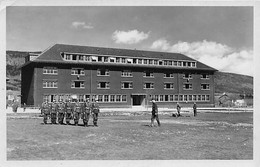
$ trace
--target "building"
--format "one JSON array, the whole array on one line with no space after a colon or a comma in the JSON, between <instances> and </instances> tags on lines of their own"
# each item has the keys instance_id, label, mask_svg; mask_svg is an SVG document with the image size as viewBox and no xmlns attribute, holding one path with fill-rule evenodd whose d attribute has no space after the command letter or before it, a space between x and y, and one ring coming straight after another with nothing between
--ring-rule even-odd
<instances>
[{"instance_id":1,"label":"building","mask_svg":"<svg viewBox=\"0 0 260 167\"><path fill-rule=\"evenodd\" d=\"M150 101L153 97L160 106L174 106L176 102L183 103L190 103L197 102L198 105L209 106L214 106L214 72L217 70L182 54L136 50L94 47L58 44L55 44L38 55L28 55L26 63L21 68L22 81L21 88L22 99L21 103L25 103L29 105L39 106L45 100L53 101L53 98L57 100L61 99L65 100L75 95L81 101L87 98L93 99L97 97L101 107L132 107L139 106L144 107L151 105Z\"/></svg>"}]
</instances>

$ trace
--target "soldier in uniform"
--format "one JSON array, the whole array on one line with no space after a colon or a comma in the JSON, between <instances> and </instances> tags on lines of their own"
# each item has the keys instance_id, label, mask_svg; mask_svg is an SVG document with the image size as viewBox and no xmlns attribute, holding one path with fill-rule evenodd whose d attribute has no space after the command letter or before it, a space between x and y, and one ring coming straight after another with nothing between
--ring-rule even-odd
<instances>
[{"instance_id":1,"label":"soldier in uniform","mask_svg":"<svg viewBox=\"0 0 260 167\"><path fill-rule=\"evenodd\" d=\"M73 108L73 104L71 103L71 99L69 99L65 106L66 114L66 124L69 125L70 125L70 121L73 117L73 113L74 109Z\"/></svg>"},{"instance_id":2,"label":"soldier in uniform","mask_svg":"<svg viewBox=\"0 0 260 167\"><path fill-rule=\"evenodd\" d=\"M78 124L81 112L82 108L81 104L80 104L78 99L77 98L76 103L74 109L74 123L77 127L78 125Z\"/></svg>"},{"instance_id":3,"label":"soldier in uniform","mask_svg":"<svg viewBox=\"0 0 260 167\"><path fill-rule=\"evenodd\" d=\"M55 99L54 99L51 105L51 122L52 124L56 124L57 115L58 107L58 106Z\"/></svg>"},{"instance_id":4,"label":"soldier in uniform","mask_svg":"<svg viewBox=\"0 0 260 167\"><path fill-rule=\"evenodd\" d=\"M152 101L152 112L151 123L151 127L155 126L154 125L154 120L155 118L158 124L159 127L160 125L160 123L158 115L158 108L157 103L156 105L154 98Z\"/></svg>"},{"instance_id":5,"label":"soldier in uniform","mask_svg":"<svg viewBox=\"0 0 260 167\"><path fill-rule=\"evenodd\" d=\"M198 116L197 115L197 107L196 102L194 102L193 107L194 117Z\"/></svg>"},{"instance_id":6,"label":"soldier in uniform","mask_svg":"<svg viewBox=\"0 0 260 167\"><path fill-rule=\"evenodd\" d=\"M48 100L47 100L43 102L41 108L41 113L45 115L43 115L43 120L44 124L47 124L47 120L49 115L50 115L50 107L48 103Z\"/></svg>"},{"instance_id":7,"label":"soldier in uniform","mask_svg":"<svg viewBox=\"0 0 260 167\"><path fill-rule=\"evenodd\" d=\"M178 118L180 115L181 105L180 107L179 103L177 103L177 114Z\"/></svg>"},{"instance_id":8,"label":"soldier in uniform","mask_svg":"<svg viewBox=\"0 0 260 167\"><path fill-rule=\"evenodd\" d=\"M65 104L61 98L58 105L58 123L60 124L64 124L63 121L64 121L65 109Z\"/></svg>"},{"instance_id":9,"label":"soldier in uniform","mask_svg":"<svg viewBox=\"0 0 260 167\"><path fill-rule=\"evenodd\" d=\"M85 127L89 126L88 125L89 118L91 110L91 104L89 100L89 99L88 97L83 105L83 109L82 107L83 111L83 114L82 112L83 116L83 122Z\"/></svg>"},{"instance_id":10,"label":"soldier in uniform","mask_svg":"<svg viewBox=\"0 0 260 167\"><path fill-rule=\"evenodd\" d=\"M96 126L97 128L98 124L97 126L98 116L99 111L100 113L98 102L97 104L98 100L99 99L95 99L94 102L93 104L92 102L92 108L91 106L92 110L93 122L94 126Z\"/></svg>"}]
</instances>

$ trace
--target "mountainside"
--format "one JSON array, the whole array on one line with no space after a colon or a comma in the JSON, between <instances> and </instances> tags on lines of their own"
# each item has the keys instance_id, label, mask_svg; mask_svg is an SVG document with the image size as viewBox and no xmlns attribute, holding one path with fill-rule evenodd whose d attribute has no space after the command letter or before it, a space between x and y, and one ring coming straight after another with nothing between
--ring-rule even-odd
<instances>
[{"instance_id":1,"label":"mountainside","mask_svg":"<svg viewBox=\"0 0 260 167\"><path fill-rule=\"evenodd\" d=\"M253 94L253 77L244 75L230 73L220 72L216 72L215 75L215 93L224 93L247 94L245 95L252 96ZM6 74L10 79L10 80L7 84L7 89L14 90L20 90L20 70L17 68L23 64L24 64L25 60L24 58L30 53L28 52L10 51L6 51ZM39 52L29 52L32 53L41 53Z\"/></svg>"},{"instance_id":2,"label":"mountainside","mask_svg":"<svg viewBox=\"0 0 260 167\"><path fill-rule=\"evenodd\" d=\"M224 92L228 93L232 93L243 94L252 95L253 93L253 77L249 76L231 73L220 72L216 72L215 75L215 93L224 93Z\"/></svg>"}]
</instances>

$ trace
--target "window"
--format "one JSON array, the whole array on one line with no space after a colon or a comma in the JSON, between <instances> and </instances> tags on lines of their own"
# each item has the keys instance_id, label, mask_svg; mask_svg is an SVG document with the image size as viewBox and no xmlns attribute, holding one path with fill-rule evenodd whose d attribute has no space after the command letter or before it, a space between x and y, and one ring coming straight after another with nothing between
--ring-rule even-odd
<instances>
[{"instance_id":1,"label":"window","mask_svg":"<svg viewBox=\"0 0 260 167\"><path fill-rule=\"evenodd\" d=\"M170 101L174 101L174 95L170 95Z\"/></svg>"},{"instance_id":2,"label":"window","mask_svg":"<svg viewBox=\"0 0 260 167\"><path fill-rule=\"evenodd\" d=\"M107 69L98 69L97 72L97 76L109 76L109 70Z\"/></svg>"},{"instance_id":3,"label":"window","mask_svg":"<svg viewBox=\"0 0 260 167\"><path fill-rule=\"evenodd\" d=\"M134 58L133 60L133 64L137 64L137 59Z\"/></svg>"},{"instance_id":4,"label":"window","mask_svg":"<svg viewBox=\"0 0 260 167\"><path fill-rule=\"evenodd\" d=\"M187 62L183 62L183 67L186 67L187 66Z\"/></svg>"},{"instance_id":5,"label":"window","mask_svg":"<svg viewBox=\"0 0 260 167\"><path fill-rule=\"evenodd\" d=\"M132 77L133 75L132 76L132 71L128 70L124 70L121 72L121 76L124 77Z\"/></svg>"},{"instance_id":6,"label":"window","mask_svg":"<svg viewBox=\"0 0 260 167\"><path fill-rule=\"evenodd\" d=\"M84 102L84 95L79 95L79 102Z\"/></svg>"},{"instance_id":7,"label":"window","mask_svg":"<svg viewBox=\"0 0 260 167\"><path fill-rule=\"evenodd\" d=\"M133 87L133 82L121 82L121 88L124 89L132 89Z\"/></svg>"},{"instance_id":8,"label":"window","mask_svg":"<svg viewBox=\"0 0 260 167\"><path fill-rule=\"evenodd\" d=\"M169 96L168 95L164 95L164 101L169 101Z\"/></svg>"},{"instance_id":9,"label":"window","mask_svg":"<svg viewBox=\"0 0 260 167\"><path fill-rule=\"evenodd\" d=\"M190 73L187 73L183 74L183 79L192 79L192 75Z\"/></svg>"},{"instance_id":10,"label":"window","mask_svg":"<svg viewBox=\"0 0 260 167\"><path fill-rule=\"evenodd\" d=\"M82 61L84 60L84 56L83 55L79 55L79 60Z\"/></svg>"},{"instance_id":11,"label":"window","mask_svg":"<svg viewBox=\"0 0 260 167\"><path fill-rule=\"evenodd\" d=\"M138 59L138 64L142 64L142 59Z\"/></svg>"},{"instance_id":12,"label":"window","mask_svg":"<svg viewBox=\"0 0 260 167\"><path fill-rule=\"evenodd\" d=\"M187 62L188 67L191 67L191 62Z\"/></svg>"},{"instance_id":13,"label":"window","mask_svg":"<svg viewBox=\"0 0 260 167\"><path fill-rule=\"evenodd\" d=\"M116 57L116 62L119 63L120 63L120 57Z\"/></svg>"},{"instance_id":14,"label":"window","mask_svg":"<svg viewBox=\"0 0 260 167\"><path fill-rule=\"evenodd\" d=\"M192 62L191 65L192 67L196 67L196 63L194 62Z\"/></svg>"},{"instance_id":15,"label":"window","mask_svg":"<svg viewBox=\"0 0 260 167\"><path fill-rule=\"evenodd\" d=\"M84 88L84 81L72 81L71 89L72 88Z\"/></svg>"},{"instance_id":16,"label":"window","mask_svg":"<svg viewBox=\"0 0 260 167\"><path fill-rule=\"evenodd\" d=\"M104 58L104 62L108 62L108 57L106 55Z\"/></svg>"},{"instance_id":17,"label":"window","mask_svg":"<svg viewBox=\"0 0 260 167\"><path fill-rule=\"evenodd\" d=\"M142 64L148 64L148 60L146 59L144 59L144 63Z\"/></svg>"},{"instance_id":18,"label":"window","mask_svg":"<svg viewBox=\"0 0 260 167\"><path fill-rule=\"evenodd\" d=\"M164 83L164 89L174 89L174 83Z\"/></svg>"},{"instance_id":19,"label":"window","mask_svg":"<svg viewBox=\"0 0 260 167\"><path fill-rule=\"evenodd\" d=\"M128 58L127 60L126 58L126 60L128 64L132 64L133 63L133 59Z\"/></svg>"},{"instance_id":20,"label":"window","mask_svg":"<svg viewBox=\"0 0 260 167\"><path fill-rule=\"evenodd\" d=\"M168 62L169 61L165 60L163 62L164 65L168 65L167 61Z\"/></svg>"},{"instance_id":21,"label":"window","mask_svg":"<svg viewBox=\"0 0 260 167\"><path fill-rule=\"evenodd\" d=\"M154 83L144 83L144 89L154 89Z\"/></svg>"},{"instance_id":22,"label":"window","mask_svg":"<svg viewBox=\"0 0 260 167\"><path fill-rule=\"evenodd\" d=\"M55 80L43 80L43 88L58 88L57 83L57 81Z\"/></svg>"},{"instance_id":23,"label":"window","mask_svg":"<svg viewBox=\"0 0 260 167\"><path fill-rule=\"evenodd\" d=\"M184 101L187 101L188 100L188 96L186 95L184 95Z\"/></svg>"},{"instance_id":24,"label":"window","mask_svg":"<svg viewBox=\"0 0 260 167\"><path fill-rule=\"evenodd\" d=\"M98 95L98 100L99 102L103 102L103 95Z\"/></svg>"},{"instance_id":25,"label":"window","mask_svg":"<svg viewBox=\"0 0 260 167\"><path fill-rule=\"evenodd\" d=\"M164 73L164 78L174 78L174 77L173 73Z\"/></svg>"},{"instance_id":26,"label":"window","mask_svg":"<svg viewBox=\"0 0 260 167\"><path fill-rule=\"evenodd\" d=\"M149 59L149 63L150 65L153 64L153 60L151 59Z\"/></svg>"},{"instance_id":27,"label":"window","mask_svg":"<svg viewBox=\"0 0 260 167\"><path fill-rule=\"evenodd\" d=\"M177 66L182 66L182 62L180 61L179 60Z\"/></svg>"},{"instance_id":28,"label":"window","mask_svg":"<svg viewBox=\"0 0 260 167\"><path fill-rule=\"evenodd\" d=\"M158 60L154 60L154 65L158 65Z\"/></svg>"},{"instance_id":29,"label":"window","mask_svg":"<svg viewBox=\"0 0 260 167\"><path fill-rule=\"evenodd\" d=\"M159 62L159 65L163 65L163 61L161 59Z\"/></svg>"},{"instance_id":30,"label":"window","mask_svg":"<svg viewBox=\"0 0 260 167\"><path fill-rule=\"evenodd\" d=\"M189 101L192 101L192 95L189 95Z\"/></svg>"},{"instance_id":31,"label":"window","mask_svg":"<svg viewBox=\"0 0 260 167\"><path fill-rule=\"evenodd\" d=\"M183 86L183 89L186 90L192 90L192 84L185 83Z\"/></svg>"},{"instance_id":32,"label":"window","mask_svg":"<svg viewBox=\"0 0 260 167\"><path fill-rule=\"evenodd\" d=\"M197 101L197 95L193 95L193 101Z\"/></svg>"},{"instance_id":33,"label":"window","mask_svg":"<svg viewBox=\"0 0 260 167\"><path fill-rule=\"evenodd\" d=\"M209 75L207 74L201 74L201 79L209 79Z\"/></svg>"},{"instance_id":34,"label":"window","mask_svg":"<svg viewBox=\"0 0 260 167\"><path fill-rule=\"evenodd\" d=\"M110 95L110 102L114 102L115 100L115 95Z\"/></svg>"},{"instance_id":35,"label":"window","mask_svg":"<svg viewBox=\"0 0 260 167\"><path fill-rule=\"evenodd\" d=\"M202 95L202 101L205 101L205 95Z\"/></svg>"},{"instance_id":36,"label":"window","mask_svg":"<svg viewBox=\"0 0 260 167\"><path fill-rule=\"evenodd\" d=\"M174 98L175 101L178 101L178 95L175 95Z\"/></svg>"},{"instance_id":37,"label":"window","mask_svg":"<svg viewBox=\"0 0 260 167\"><path fill-rule=\"evenodd\" d=\"M89 61L91 60L90 56L85 56L85 61L91 62Z\"/></svg>"},{"instance_id":38,"label":"window","mask_svg":"<svg viewBox=\"0 0 260 167\"><path fill-rule=\"evenodd\" d=\"M198 101L201 101L201 95L198 95Z\"/></svg>"},{"instance_id":39,"label":"window","mask_svg":"<svg viewBox=\"0 0 260 167\"><path fill-rule=\"evenodd\" d=\"M71 55L67 54L65 56L65 60L71 60Z\"/></svg>"},{"instance_id":40,"label":"window","mask_svg":"<svg viewBox=\"0 0 260 167\"><path fill-rule=\"evenodd\" d=\"M172 61L168 61L168 65L172 66Z\"/></svg>"},{"instance_id":41,"label":"window","mask_svg":"<svg viewBox=\"0 0 260 167\"><path fill-rule=\"evenodd\" d=\"M116 95L116 102L120 102L121 100L121 95Z\"/></svg>"},{"instance_id":42,"label":"window","mask_svg":"<svg viewBox=\"0 0 260 167\"><path fill-rule=\"evenodd\" d=\"M163 95L159 95L159 101L164 101L163 97L165 97Z\"/></svg>"},{"instance_id":43,"label":"window","mask_svg":"<svg viewBox=\"0 0 260 167\"><path fill-rule=\"evenodd\" d=\"M173 64L175 66L177 66L177 61L174 61Z\"/></svg>"},{"instance_id":44,"label":"window","mask_svg":"<svg viewBox=\"0 0 260 167\"><path fill-rule=\"evenodd\" d=\"M104 95L104 102L109 102L109 95Z\"/></svg>"},{"instance_id":45,"label":"window","mask_svg":"<svg viewBox=\"0 0 260 167\"><path fill-rule=\"evenodd\" d=\"M43 95L43 102L48 101L49 103L49 95Z\"/></svg>"},{"instance_id":46,"label":"window","mask_svg":"<svg viewBox=\"0 0 260 167\"><path fill-rule=\"evenodd\" d=\"M127 96L126 95L122 95L122 102L126 102L127 100Z\"/></svg>"},{"instance_id":47,"label":"window","mask_svg":"<svg viewBox=\"0 0 260 167\"><path fill-rule=\"evenodd\" d=\"M153 72L145 71L143 74L144 77L154 77Z\"/></svg>"},{"instance_id":48,"label":"window","mask_svg":"<svg viewBox=\"0 0 260 167\"><path fill-rule=\"evenodd\" d=\"M55 67L43 67L43 74L57 75L58 73L58 69Z\"/></svg>"},{"instance_id":49,"label":"window","mask_svg":"<svg viewBox=\"0 0 260 167\"><path fill-rule=\"evenodd\" d=\"M183 101L183 95L179 95L179 101Z\"/></svg>"},{"instance_id":50,"label":"window","mask_svg":"<svg viewBox=\"0 0 260 167\"><path fill-rule=\"evenodd\" d=\"M72 55L72 60L76 61L77 59L77 55Z\"/></svg>"},{"instance_id":51,"label":"window","mask_svg":"<svg viewBox=\"0 0 260 167\"><path fill-rule=\"evenodd\" d=\"M103 57L102 56L98 56L98 62L102 62Z\"/></svg>"},{"instance_id":52,"label":"window","mask_svg":"<svg viewBox=\"0 0 260 167\"><path fill-rule=\"evenodd\" d=\"M84 69L80 68L72 68L71 71L71 75L85 75L85 73Z\"/></svg>"},{"instance_id":53,"label":"window","mask_svg":"<svg viewBox=\"0 0 260 167\"><path fill-rule=\"evenodd\" d=\"M109 89L110 87L110 86L109 82L98 82L97 87L99 89Z\"/></svg>"},{"instance_id":54,"label":"window","mask_svg":"<svg viewBox=\"0 0 260 167\"><path fill-rule=\"evenodd\" d=\"M95 56L91 56L92 62L97 62L99 58L100 57Z\"/></svg>"},{"instance_id":55,"label":"window","mask_svg":"<svg viewBox=\"0 0 260 167\"><path fill-rule=\"evenodd\" d=\"M159 95L155 95L155 101L159 101Z\"/></svg>"},{"instance_id":56,"label":"window","mask_svg":"<svg viewBox=\"0 0 260 167\"><path fill-rule=\"evenodd\" d=\"M206 95L206 101L209 101L210 99L210 95Z\"/></svg>"},{"instance_id":57,"label":"window","mask_svg":"<svg viewBox=\"0 0 260 167\"><path fill-rule=\"evenodd\" d=\"M121 58L121 63L126 63L126 59L125 58Z\"/></svg>"},{"instance_id":58,"label":"window","mask_svg":"<svg viewBox=\"0 0 260 167\"><path fill-rule=\"evenodd\" d=\"M201 90L210 90L210 85L208 84L201 84Z\"/></svg>"}]
</instances>

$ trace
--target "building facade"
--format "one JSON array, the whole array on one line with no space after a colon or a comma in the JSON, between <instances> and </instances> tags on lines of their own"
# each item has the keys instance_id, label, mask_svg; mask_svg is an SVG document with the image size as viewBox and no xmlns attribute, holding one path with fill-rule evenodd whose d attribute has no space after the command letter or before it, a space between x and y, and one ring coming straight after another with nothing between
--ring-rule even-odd
<instances>
[{"instance_id":1,"label":"building facade","mask_svg":"<svg viewBox=\"0 0 260 167\"><path fill-rule=\"evenodd\" d=\"M22 91L21 89L22 98L21 103L25 103L29 105L40 106L44 100L52 101L61 99L66 100L70 98L76 97L82 102L87 98L93 99L98 98L101 107L133 107L138 106L145 107L151 105L151 98L155 99L160 106L170 107L178 103L191 103L195 102L204 106L214 106L214 73L216 70L200 62L190 58L182 54L134 50L107 48L71 45L57 44L47 49L39 55L30 55L26 58L27 62L21 67L22 74Z\"/></svg>"}]
</instances>

